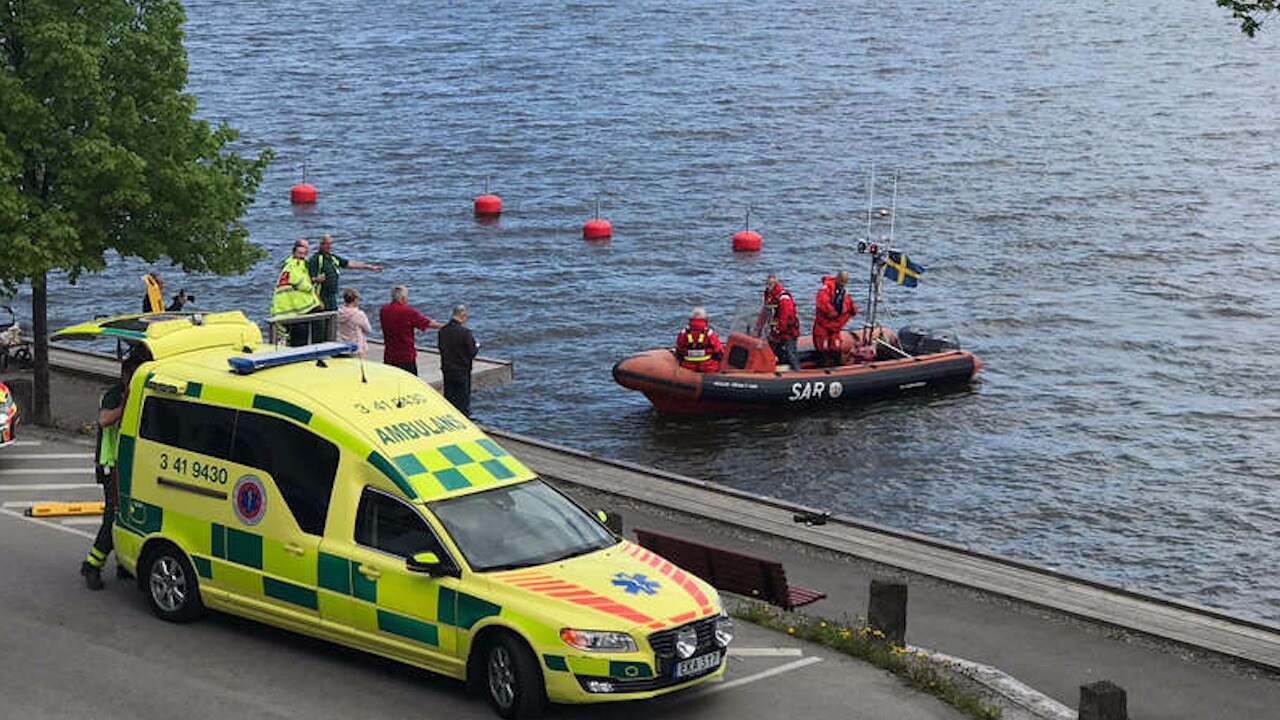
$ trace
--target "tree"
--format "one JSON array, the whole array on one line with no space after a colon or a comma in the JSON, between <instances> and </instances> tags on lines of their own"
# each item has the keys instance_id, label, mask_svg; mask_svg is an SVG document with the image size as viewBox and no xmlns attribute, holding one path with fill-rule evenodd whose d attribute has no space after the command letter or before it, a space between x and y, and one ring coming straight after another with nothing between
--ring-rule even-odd
<instances>
[{"instance_id":1,"label":"tree","mask_svg":"<svg viewBox=\"0 0 1280 720\"><path fill-rule=\"evenodd\" d=\"M272 154L268 148L255 158L243 158L225 148L238 134L224 123L215 127L194 117L196 98L185 92L187 65L182 29L186 12L178 0L103 0L88 3L65 0L0 0L0 205L0 285L11 292L22 282L31 282L35 363L34 421L49 421L47 279L49 271L64 270L73 284L82 273L106 270L108 252L153 262L165 256L187 270L227 274L245 271L265 253L247 241L248 233L239 220L251 202Z\"/></svg>"},{"instance_id":2,"label":"tree","mask_svg":"<svg viewBox=\"0 0 1280 720\"><path fill-rule=\"evenodd\" d=\"M1252 38L1268 15L1280 9L1280 0L1260 0L1252 2L1244 2L1236 0L1216 0L1217 4L1232 11L1232 16L1241 21L1241 32Z\"/></svg>"}]
</instances>

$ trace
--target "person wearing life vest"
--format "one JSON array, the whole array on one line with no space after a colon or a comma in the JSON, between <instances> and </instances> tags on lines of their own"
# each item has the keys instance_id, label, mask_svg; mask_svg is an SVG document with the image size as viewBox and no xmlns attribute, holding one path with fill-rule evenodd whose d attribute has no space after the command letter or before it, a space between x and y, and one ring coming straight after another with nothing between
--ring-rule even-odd
<instances>
[{"instance_id":1,"label":"person wearing life vest","mask_svg":"<svg viewBox=\"0 0 1280 720\"><path fill-rule=\"evenodd\" d=\"M294 243L290 257L284 262L275 284L271 305L270 315L274 317L289 317L303 315L317 310L321 307L306 262L309 249L309 241L305 238L300 238ZM310 344L310 323L293 323L287 327L290 347Z\"/></svg>"},{"instance_id":2,"label":"person wearing life vest","mask_svg":"<svg viewBox=\"0 0 1280 720\"><path fill-rule=\"evenodd\" d=\"M142 302L142 313L157 313L165 311L180 311L186 303L194 303L195 298L181 289L178 294L174 295L171 303L166 307L163 302L163 279L158 271L152 271L142 276L145 288L145 292Z\"/></svg>"},{"instance_id":3,"label":"person wearing life vest","mask_svg":"<svg viewBox=\"0 0 1280 720\"><path fill-rule=\"evenodd\" d=\"M708 326L705 309L698 307L691 311L687 327L677 335L676 344L677 356L681 366L702 373L713 373L718 371L723 352L723 346L715 331Z\"/></svg>"},{"instance_id":4,"label":"person wearing life vest","mask_svg":"<svg viewBox=\"0 0 1280 720\"><path fill-rule=\"evenodd\" d=\"M104 509L99 530L80 569L89 590L99 590L103 588L101 570L113 548L112 532L118 501L117 457L120 432L120 424L134 371L144 362L150 358L145 348L137 347L126 358L122 364L119 382L109 388L102 396L98 416L99 429L95 462L95 472L98 483L103 484L104 500Z\"/></svg>"},{"instance_id":5,"label":"person wearing life vest","mask_svg":"<svg viewBox=\"0 0 1280 720\"><path fill-rule=\"evenodd\" d=\"M847 271L841 270L834 276L824 276L815 297L815 314L812 335L815 349L819 354L819 362L825 366L834 367L841 364L841 331L851 318L857 314L858 309L856 304L846 291L849 275Z\"/></svg>"},{"instance_id":6,"label":"person wearing life vest","mask_svg":"<svg viewBox=\"0 0 1280 720\"><path fill-rule=\"evenodd\" d=\"M756 322L756 332L758 336L767 325L769 342L779 363L786 363L794 370L800 370L800 364L796 346L800 331L799 321L793 297L781 284L776 274L767 275L764 292L764 304Z\"/></svg>"}]
</instances>

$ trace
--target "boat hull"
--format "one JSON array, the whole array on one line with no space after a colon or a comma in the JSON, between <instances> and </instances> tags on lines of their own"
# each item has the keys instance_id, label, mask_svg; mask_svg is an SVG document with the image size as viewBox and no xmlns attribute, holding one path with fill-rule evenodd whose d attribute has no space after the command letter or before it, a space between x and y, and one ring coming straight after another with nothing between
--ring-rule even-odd
<instances>
[{"instance_id":1,"label":"boat hull","mask_svg":"<svg viewBox=\"0 0 1280 720\"><path fill-rule=\"evenodd\" d=\"M620 385L643 393L659 412L677 414L729 413L845 405L896 395L963 385L971 381L981 366L977 357L967 350L953 350L835 367L765 372L728 371L704 374L681 367L671 349L653 349L625 358L613 367L613 377Z\"/></svg>"}]
</instances>

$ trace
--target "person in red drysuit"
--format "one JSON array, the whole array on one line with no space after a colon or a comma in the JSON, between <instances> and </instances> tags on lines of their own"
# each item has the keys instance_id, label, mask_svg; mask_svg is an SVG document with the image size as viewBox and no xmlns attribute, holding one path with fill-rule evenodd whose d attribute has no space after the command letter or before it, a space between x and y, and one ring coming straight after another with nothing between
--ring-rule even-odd
<instances>
[{"instance_id":1,"label":"person in red drysuit","mask_svg":"<svg viewBox=\"0 0 1280 720\"><path fill-rule=\"evenodd\" d=\"M676 344L677 355L681 366L702 373L713 373L718 371L723 352L723 346L715 331L709 327L705 310L699 307L691 311L687 327L677 335Z\"/></svg>"},{"instance_id":2,"label":"person in red drysuit","mask_svg":"<svg viewBox=\"0 0 1280 720\"><path fill-rule=\"evenodd\" d=\"M815 297L815 314L812 335L815 349L818 353L820 364L830 367L841 365L841 332L846 323L857 314L858 309L856 304L846 291L849 275L847 271L841 270L834 276L824 276Z\"/></svg>"},{"instance_id":3,"label":"person in red drysuit","mask_svg":"<svg viewBox=\"0 0 1280 720\"><path fill-rule=\"evenodd\" d=\"M757 318L756 329L757 336L768 322L768 340L779 363L788 363L792 370L800 370L800 365L796 345L800 332L799 320L792 295L782 285L775 274L770 273L766 280L764 292L764 306Z\"/></svg>"}]
</instances>

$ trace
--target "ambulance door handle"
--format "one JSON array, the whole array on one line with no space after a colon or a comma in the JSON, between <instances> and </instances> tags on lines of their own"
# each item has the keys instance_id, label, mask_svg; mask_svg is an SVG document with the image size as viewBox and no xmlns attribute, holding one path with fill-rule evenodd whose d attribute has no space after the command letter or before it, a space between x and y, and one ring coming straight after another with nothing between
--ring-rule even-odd
<instances>
[{"instance_id":1,"label":"ambulance door handle","mask_svg":"<svg viewBox=\"0 0 1280 720\"><path fill-rule=\"evenodd\" d=\"M373 567L362 564L358 567L358 571L368 579L371 580L375 580L380 577L380 571Z\"/></svg>"},{"instance_id":2,"label":"ambulance door handle","mask_svg":"<svg viewBox=\"0 0 1280 720\"><path fill-rule=\"evenodd\" d=\"M284 545L283 550L288 553L298 556L302 556L305 552L303 547L296 543L291 542Z\"/></svg>"}]
</instances>

